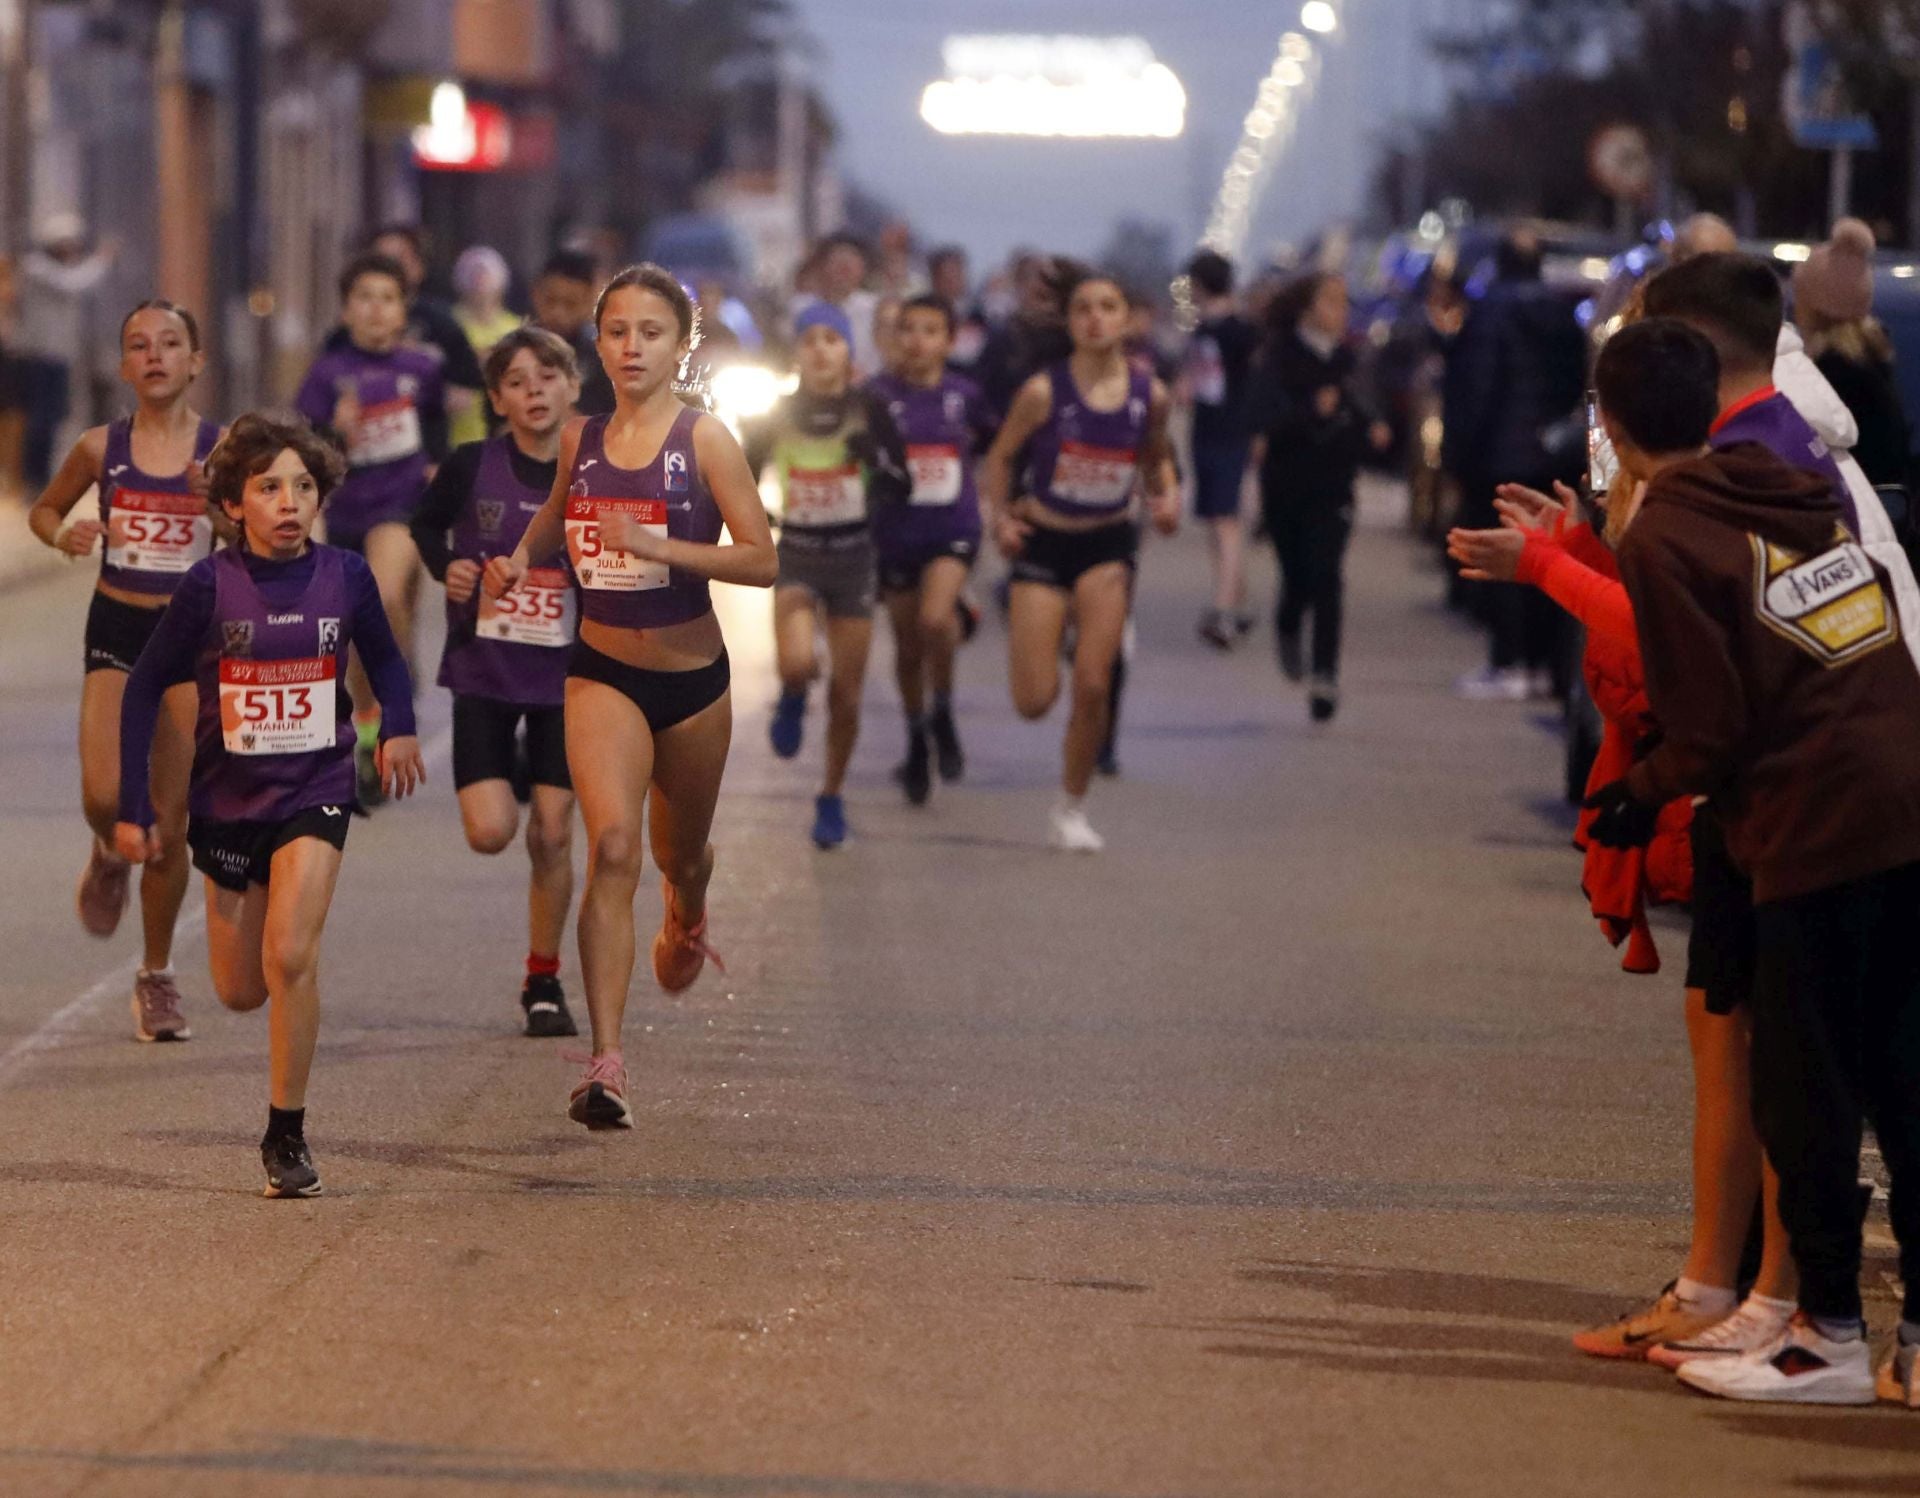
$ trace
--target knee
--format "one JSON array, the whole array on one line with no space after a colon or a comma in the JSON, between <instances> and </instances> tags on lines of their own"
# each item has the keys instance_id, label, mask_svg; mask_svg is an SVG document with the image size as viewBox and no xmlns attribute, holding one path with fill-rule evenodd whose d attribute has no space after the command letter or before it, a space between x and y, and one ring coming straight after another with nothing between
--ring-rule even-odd
<instances>
[{"instance_id":1,"label":"knee","mask_svg":"<svg viewBox=\"0 0 1920 1498\"><path fill-rule=\"evenodd\" d=\"M284 993L293 988L311 984L317 975L318 957L317 942L302 940L272 947L262 953L262 969L268 991Z\"/></svg>"},{"instance_id":2,"label":"knee","mask_svg":"<svg viewBox=\"0 0 1920 1498\"><path fill-rule=\"evenodd\" d=\"M960 630L959 621L954 609L949 608L943 611L929 611L922 614L918 622L919 636L925 645L948 652L957 646Z\"/></svg>"},{"instance_id":3,"label":"knee","mask_svg":"<svg viewBox=\"0 0 1920 1498\"><path fill-rule=\"evenodd\" d=\"M511 845L516 830L513 821L475 818L468 821L465 826L466 840L471 850L486 855L496 855Z\"/></svg>"},{"instance_id":4,"label":"knee","mask_svg":"<svg viewBox=\"0 0 1920 1498\"><path fill-rule=\"evenodd\" d=\"M592 851L591 873L594 878L613 880L630 885L637 884L641 871L643 856L642 839L638 828L621 825L603 829L595 838Z\"/></svg>"},{"instance_id":5,"label":"knee","mask_svg":"<svg viewBox=\"0 0 1920 1498\"><path fill-rule=\"evenodd\" d=\"M104 827L109 829L118 821L119 811L117 792L111 794L98 793L91 791L83 791L82 803L84 816L91 827L98 830Z\"/></svg>"},{"instance_id":6,"label":"knee","mask_svg":"<svg viewBox=\"0 0 1920 1498\"><path fill-rule=\"evenodd\" d=\"M854 718L859 715L861 707L862 685L858 680L835 679L829 687L829 709L834 716L844 719Z\"/></svg>"},{"instance_id":7,"label":"knee","mask_svg":"<svg viewBox=\"0 0 1920 1498\"><path fill-rule=\"evenodd\" d=\"M537 813L529 818L527 833L527 846L529 857L536 866L545 866L568 859L571 848L571 818L543 816Z\"/></svg>"},{"instance_id":8,"label":"knee","mask_svg":"<svg viewBox=\"0 0 1920 1498\"><path fill-rule=\"evenodd\" d=\"M241 974L225 973L215 970L214 984L217 997L224 1007L235 1012L246 1012L258 1009L266 1002L269 990L261 973Z\"/></svg>"},{"instance_id":9,"label":"knee","mask_svg":"<svg viewBox=\"0 0 1920 1498\"><path fill-rule=\"evenodd\" d=\"M1106 668L1096 672L1091 669L1076 666L1073 677L1072 690L1073 709L1076 713L1105 711L1111 691L1111 670Z\"/></svg>"},{"instance_id":10,"label":"knee","mask_svg":"<svg viewBox=\"0 0 1920 1498\"><path fill-rule=\"evenodd\" d=\"M1050 710L1058 696L1059 679L1057 672L1044 678L1024 677L1017 673L1012 677L1011 690L1015 710L1023 719L1034 720L1042 717Z\"/></svg>"}]
</instances>

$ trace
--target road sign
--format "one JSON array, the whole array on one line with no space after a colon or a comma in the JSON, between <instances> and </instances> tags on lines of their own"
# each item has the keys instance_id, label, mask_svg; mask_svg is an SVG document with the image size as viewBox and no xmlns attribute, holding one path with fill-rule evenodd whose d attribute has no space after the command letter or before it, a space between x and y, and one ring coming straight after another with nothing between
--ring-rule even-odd
<instances>
[{"instance_id":1,"label":"road sign","mask_svg":"<svg viewBox=\"0 0 1920 1498\"><path fill-rule=\"evenodd\" d=\"M1839 58L1820 34L1804 4L1790 5L1783 20L1790 61L1783 83L1784 111L1792 138L1799 146L1820 149L1875 149L1880 142L1871 118L1858 110L1849 95Z\"/></svg>"}]
</instances>

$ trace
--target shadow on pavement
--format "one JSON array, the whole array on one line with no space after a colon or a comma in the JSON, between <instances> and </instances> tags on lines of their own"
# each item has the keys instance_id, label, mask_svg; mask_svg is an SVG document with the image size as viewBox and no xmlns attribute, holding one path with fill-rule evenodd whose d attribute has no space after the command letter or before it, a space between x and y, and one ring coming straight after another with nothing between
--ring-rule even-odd
<instances>
[{"instance_id":1,"label":"shadow on pavement","mask_svg":"<svg viewBox=\"0 0 1920 1498\"><path fill-rule=\"evenodd\" d=\"M119 1471L234 1473L343 1480L457 1481L465 1487L670 1496L675 1498L807 1498L818 1494L834 1498L1110 1498L1106 1494L919 1481L911 1478L880 1479L795 1473L719 1474L621 1469L567 1469L508 1454L327 1438L303 1438L264 1450L155 1453L45 1449L0 1450L0 1462L68 1463Z\"/></svg>"}]
</instances>

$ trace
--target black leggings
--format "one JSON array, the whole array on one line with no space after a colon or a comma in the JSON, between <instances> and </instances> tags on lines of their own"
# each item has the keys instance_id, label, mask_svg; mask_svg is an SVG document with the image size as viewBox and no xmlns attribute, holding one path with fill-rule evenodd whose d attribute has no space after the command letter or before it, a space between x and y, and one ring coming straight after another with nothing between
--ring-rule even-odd
<instances>
[{"instance_id":1,"label":"black leggings","mask_svg":"<svg viewBox=\"0 0 1920 1498\"><path fill-rule=\"evenodd\" d=\"M1338 496L1282 495L1263 489L1266 526L1278 556L1281 580L1275 624L1280 637L1297 638L1309 613L1312 617L1311 670L1315 678L1336 679L1340 658L1344 586L1344 559L1352 528L1354 505L1351 493Z\"/></svg>"},{"instance_id":2,"label":"black leggings","mask_svg":"<svg viewBox=\"0 0 1920 1498\"><path fill-rule=\"evenodd\" d=\"M1891 1212L1905 1290L1904 1317L1920 1322L1920 943L1915 940L1913 913L1920 905L1920 863L1754 908L1758 947L1753 996L1752 1078L1755 1118L1767 1154L1780 1176L1780 1209L1800 1276L1799 1304L1811 1315L1839 1320L1860 1317L1861 1215L1857 1184L1863 1116L1872 1122L1892 1181Z\"/></svg>"}]
</instances>

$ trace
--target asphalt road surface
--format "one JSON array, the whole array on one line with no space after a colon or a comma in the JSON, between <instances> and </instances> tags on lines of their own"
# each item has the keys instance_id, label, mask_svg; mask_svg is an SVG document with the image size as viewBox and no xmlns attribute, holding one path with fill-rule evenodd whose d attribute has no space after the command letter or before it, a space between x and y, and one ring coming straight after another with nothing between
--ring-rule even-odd
<instances>
[{"instance_id":1,"label":"asphalt road surface","mask_svg":"<svg viewBox=\"0 0 1920 1498\"><path fill-rule=\"evenodd\" d=\"M678 1498L1120 1498L1124 1495L1920 1493L1920 1422L1892 1410L1742 1410L1683 1393L1663 1373L1580 1360L1566 1335L1658 1289L1682 1255L1687 1095L1675 931L1661 978L1623 976L1584 915L1557 790L1559 748L1532 708L1455 703L1446 688L1479 644L1441 611L1425 557L1377 517L1353 555L1346 704L1324 732L1273 670L1266 632L1223 659L1193 637L1205 558L1197 535L1150 549L1120 778L1091 799L1108 852L1074 860L1042 846L1060 725L1016 721L992 623L961 664L970 778L915 812L887 782L902 728L880 648L849 798L858 840L827 856L806 842L820 725L798 766L771 759L766 598L727 601L740 727L720 813L712 937L731 967L673 1002L639 981L627 1024L637 1129L590 1138L562 1114L575 1068L516 1030L525 860L465 851L447 778L444 693L424 694L433 781L426 796L355 827L324 951L324 1021L308 1124L328 1195L303 1204L259 1198L266 1025L212 1001L193 894L180 959L193 1042L136 1046L126 1010L134 921L109 943L83 936L71 907L85 846L73 743L87 579L81 568L0 596L0 1493L11 1495L674 1495ZM1872 1317L1889 1326L1891 1257L1874 1250ZM651 880L639 898L644 943L659 910Z\"/></svg>"}]
</instances>

